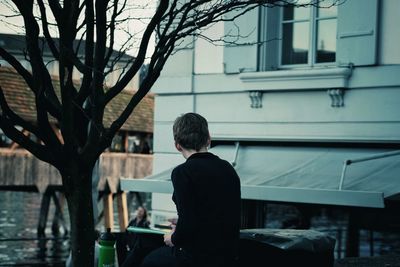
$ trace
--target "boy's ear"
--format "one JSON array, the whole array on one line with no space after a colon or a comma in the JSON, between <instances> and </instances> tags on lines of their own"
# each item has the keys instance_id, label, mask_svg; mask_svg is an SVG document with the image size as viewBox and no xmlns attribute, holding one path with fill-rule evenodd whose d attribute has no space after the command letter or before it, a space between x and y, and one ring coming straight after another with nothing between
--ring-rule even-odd
<instances>
[{"instance_id":1,"label":"boy's ear","mask_svg":"<svg viewBox=\"0 0 400 267\"><path fill-rule=\"evenodd\" d=\"M175 146L178 151L181 152L182 152L182 148L180 144L175 142Z\"/></svg>"}]
</instances>

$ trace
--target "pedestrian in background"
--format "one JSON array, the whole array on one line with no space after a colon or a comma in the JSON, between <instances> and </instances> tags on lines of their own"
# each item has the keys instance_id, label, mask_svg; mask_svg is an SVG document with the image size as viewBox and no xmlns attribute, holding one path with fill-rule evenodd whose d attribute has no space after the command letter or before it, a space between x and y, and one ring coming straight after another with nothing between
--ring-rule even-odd
<instances>
[{"instance_id":1,"label":"pedestrian in background","mask_svg":"<svg viewBox=\"0 0 400 267\"><path fill-rule=\"evenodd\" d=\"M134 218L129 222L128 227L134 227L149 228L150 224L149 220L148 219L148 213L146 209L142 206L140 206L136 209L136 213L135 218ZM137 242L137 235L128 231L126 231L127 235L127 245L129 250L132 250Z\"/></svg>"},{"instance_id":2,"label":"pedestrian in background","mask_svg":"<svg viewBox=\"0 0 400 267\"><path fill-rule=\"evenodd\" d=\"M146 228L149 228L149 225L150 223L148 219L148 213L146 209L142 206L139 206L136 211L136 215L135 218L130 221L128 227L131 226Z\"/></svg>"}]
</instances>

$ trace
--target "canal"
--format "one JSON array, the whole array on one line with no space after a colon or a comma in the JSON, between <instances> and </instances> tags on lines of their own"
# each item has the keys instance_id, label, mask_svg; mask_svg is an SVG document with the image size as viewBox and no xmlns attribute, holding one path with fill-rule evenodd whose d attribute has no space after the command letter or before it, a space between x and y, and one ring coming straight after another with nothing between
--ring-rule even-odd
<instances>
[{"instance_id":1,"label":"canal","mask_svg":"<svg viewBox=\"0 0 400 267\"><path fill-rule=\"evenodd\" d=\"M37 240L37 228L39 216L39 210L41 201L39 193L27 192L0 191L0 201L1 205L0 218L0 266L64 266L65 259L69 256L69 239L61 237L55 239L51 233L51 220L49 220L46 229L46 236L48 239ZM52 218L54 211L54 205L50 205L50 218ZM67 213L65 218L69 220Z\"/></svg>"},{"instance_id":2,"label":"canal","mask_svg":"<svg viewBox=\"0 0 400 267\"><path fill-rule=\"evenodd\" d=\"M63 229L61 227L59 237L54 237L52 233L52 220L54 215L55 207L53 201L51 201L48 219L45 231L46 237L39 240L37 237L37 230L41 200L41 195L36 192L28 192L0 191L0 267L9 266L64 267L66 259L69 255L70 245L68 237L64 237ZM133 218L137 205L139 196L146 207L150 206L148 194L142 194L128 197L129 205L129 219ZM119 230L116 201L114 201L114 231L118 232ZM104 222L102 219L95 228L100 231L105 231ZM65 206L64 216L65 220L69 223L68 213Z\"/></svg>"},{"instance_id":3,"label":"canal","mask_svg":"<svg viewBox=\"0 0 400 267\"><path fill-rule=\"evenodd\" d=\"M38 240L36 236L41 198L39 193L31 192L22 192L0 191L0 266L29 266L58 267L64 266L65 261L69 254L70 247L68 238L63 237L63 231L58 239L53 237L51 229L51 223L54 213L54 205L50 205L50 212L45 233L47 238ZM400 232L372 232L365 230L360 230L360 256L363 257L384 255L391 254L400 254ZM335 250L335 258L338 259L345 257L344 251L346 242L346 215L339 213L327 213L323 211L315 215L311 221L311 229L324 232L337 239ZM290 216L291 209L279 209L269 204L266 227L271 228L278 228L282 227L282 223ZM133 204L130 209L130 218L132 218L135 208ZM69 221L67 212L64 213L65 219ZM116 227L115 231L118 231L118 223L115 222ZM102 226L98 230L104 230ZM117 222L117 214L115 214L116 221Z\"/></svg>"}]
</instances>

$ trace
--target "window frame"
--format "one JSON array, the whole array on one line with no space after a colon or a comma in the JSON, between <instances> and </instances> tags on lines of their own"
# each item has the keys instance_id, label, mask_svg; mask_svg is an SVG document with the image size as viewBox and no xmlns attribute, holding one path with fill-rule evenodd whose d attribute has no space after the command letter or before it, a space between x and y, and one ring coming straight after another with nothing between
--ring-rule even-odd
<instances>
[{"instance_id":1,"label":"window frame","mask_svg":"<svg viewBox=\"0 0 400 267\"><path fill-rule=\"evenodd\" d=\"M277 65L278 69L294 69L322 67L336 66L337 62L337 41L336 44L335 57L335 61L331 62L324 62L318 63L316 62L317 52L317 25L319 20L325 20L336 19L336 25L338 24L338 14L335 16L318 17L318 8L319 7L315 6L308 7L310 10L308 19L298 19L288 20L284 21L284 7L279 8L279 30L278 28L280 38L278 44L278 63ZM284 23L306 22L307 20L309 23L309 45L308 50L307 63L303 64L282 64L283 54L283 27ZM337 26L335 35L337 40L337 31L338 33ZM268 29L268 24L265 28Z\"/></svg>"}]
</instances>

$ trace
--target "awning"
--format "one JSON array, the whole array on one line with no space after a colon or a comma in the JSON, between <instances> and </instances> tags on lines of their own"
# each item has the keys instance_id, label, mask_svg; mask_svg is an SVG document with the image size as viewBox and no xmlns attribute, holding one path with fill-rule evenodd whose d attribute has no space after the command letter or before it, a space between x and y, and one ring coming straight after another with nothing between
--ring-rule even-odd
<instances>
[{"instance_id":1,"label":"awning","mask_svg":"<svg viewBox=\"0 0 400 267\"><path fill-rule=\"evenodd\" d=\"M284 146L220 145L213 148L209 151L233 164L241 180L241 186L242 198L249 199L284 202L349 206L383 208L385 198L397 198L400 194L400 151L392 151L388 149L353 148L302 147ZM172 193L171 173L173 168L142 179L121 179L121 188L126 191Z\"/></svg>"}]
</instances>

